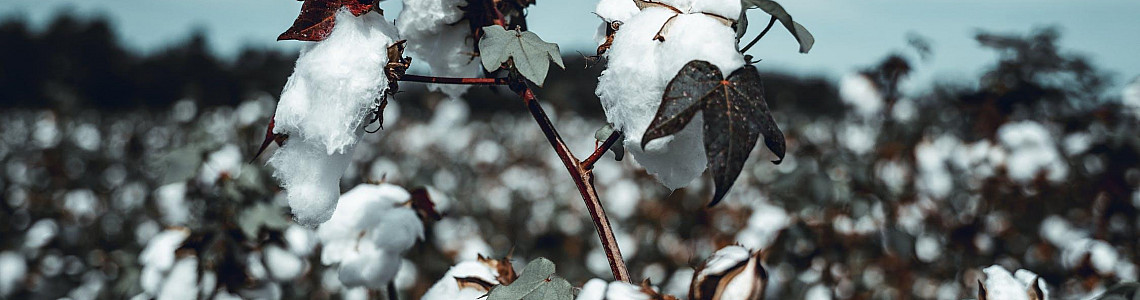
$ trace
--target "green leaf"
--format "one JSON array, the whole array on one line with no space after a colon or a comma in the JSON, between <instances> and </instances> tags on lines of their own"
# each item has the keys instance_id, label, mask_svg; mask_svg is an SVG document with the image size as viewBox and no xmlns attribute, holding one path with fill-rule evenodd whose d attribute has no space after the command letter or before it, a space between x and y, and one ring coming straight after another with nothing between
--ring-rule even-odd
<instances>
[{"instance_id":1,"label":"green leaf","mask_svg":"<svg viewBox=\"0 0 1140 300\"><path fill-rule=\"evenodd\" d=\"M252 239L257 237L261 228L265 228L279 230L285 230L290 224L290 222L281 209L271 204L265 203L259 203L254 206L242 211L237 221L239 226L246 237Z\"/></svg>"},{"instance_id":2,"label":"green leaf","mask_svg":"<svg viewBox=\"0 0 1140 300\"><path fill-rule=\"evenodd\" d=\"M488 300L539 300L543 299L566 300L573 299L573 288L568 281L553 275L555 271L555 264L544 258L538 258L527 265L519 277L509 285L499 285L492 289L489 294Z\"/></svg>"},{"instance_id":3,"label":"green leaf","mask_svg":"<svg viewBox=\"0 0 1140 300\"><path fill-rule=\"evenodd\" d=\"M652 140L673 134L683 129L696 115L697 111L702 111L704 143L709 168L713 174L715 190L710 206L715 205L726 195L741 171L752 149L763 133L766 146L781 159L773 162L779 165L785 154L785 138L775 122L763 97L763 90L758 71L751 64L735 70L726 79L716 66L706 61L695 60L686 64L667 85L658 111L642 138L643 148Z\"/></svg>"},{"instance_id":4,"label":"green leaf","mask_svg":"<svg viewBox=\"0 0 1140 300\"><path fill-rule=\"evenodd\" d=\"M756 7L777 18L781 23L796 39L800 43L800 53L808 53L812 47L815 41L813 36L805 27L800 24L795 22L790 14L779 4L772 0L743 0L744 8L751 8Z\"/></svg>"},{"instance_id":5,"label":"green leaf","mask_svg":"<svg viewBox=\"0 0 1140 300\"><path fill-rule=\"evenodd\" d=\"M547 43L532 32L527 31L507 30L500 26L494 25L482 27L485 34L479 42L480 55L483 66L487 71L492 72L498 69L509 60L513 62L514 67L519 73L539 86L543 84L548 72L550 61L554 61L558 66L564 68L558 45L553 43Z\"/></svg>"}]
</instances>

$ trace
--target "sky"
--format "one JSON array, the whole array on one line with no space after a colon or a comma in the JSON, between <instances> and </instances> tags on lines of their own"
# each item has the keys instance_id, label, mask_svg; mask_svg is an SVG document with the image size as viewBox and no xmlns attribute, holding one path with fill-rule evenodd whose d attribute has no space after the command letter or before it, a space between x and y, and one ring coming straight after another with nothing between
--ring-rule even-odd
<instances>
[{"instance_id":1,"label":"sky","mask_svg":"<svg viewBox=\"0 0 1140 300\"><path fill-rule=\"evenodd\" d=\"M979 47L973 36L979 30L1025 34L1034 28L1056 25L1061 29L1063 49L1091 57L1095 64L1115 74L1117 87L1140 75L1140 1L1130 0L1071 1L1067 0L932 0L911 1L865 0L859 1L785 0L779 2L816 37L816 43L810 54L799 54L793 37L778 25L748 53L762 60L758 68L803 75L813 75L836 79L847 73L872 65L891 52L914 54L907 46L907 35L916 33L932 42L933 57L915 66L916 72L903 88L912 90L927 87L934 81L959 81L977 77L982 68L996 60L995 53ZM103 15L110 17L126 45L143 52L154 51L184 39L195 30L204 30L217 53L231 56L246 46L297 49L299 42L277 42L276 36L290 26L303 2L285 0L0 0L0 19L23 18L41 27L59 12L69 11L81 16ZM564 54L593 53L593 35L600 21L592 14L595 0L539 0L528 12L529 28L544 39L559 44ZM755 10L750 13L750 37L761 30L767 17L762 11ZM390 19L397 15L402 1L390 0L380 4Z\"/></svg>"}]
</instances>

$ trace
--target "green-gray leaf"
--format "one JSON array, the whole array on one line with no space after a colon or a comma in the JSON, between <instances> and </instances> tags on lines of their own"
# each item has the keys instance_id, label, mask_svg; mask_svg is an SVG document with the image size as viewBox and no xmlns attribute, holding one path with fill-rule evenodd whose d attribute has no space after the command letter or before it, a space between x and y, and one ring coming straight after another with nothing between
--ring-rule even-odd
<instances>
[{"instance_id":1,"label":"green-gray leaf","mask_svg":"<svg viewBox=\"0 0 1140 300\"><path fill-rule=\"evenodd\" d=\"M486 70L492 72L499 69L502 64L513 58L514 66L522 76L542 86L547 75L550 61L554 61L558 66L564 68L558 45L553 43L547 43L532 32L527 31L507 30L497 25L482 27L485 34L479 42L480 56L483 65Z\"/></svg>"},{"instance_id":2,"label":"green-gray leaf","mask_svg":"<svg viewBox=\"0 0 1140 300\"><path fill-rule=\"evenodd\" d=\"M289 226L290 222L281 210L277 207L271 204L265 203L259 203L252 207L242 211L238 220L238 225L247 238L255 238L262 227L279 230L284 230Z\"/></svg>"},{"instance_id":3,"label":"green-gray leaf","mask_svg":"<svg viewBox=\"0 0 1140 300\"><path fill-rule=\"evenodd\" d=\"M808 53L814 44L814 38L808 30L800 24L795 22L790 14L779 4L772 0L743 0L745 8L757 7L769 14L777 18L781 23L796 39L800 43L800 53Z\"/></svg>"},{"instance_id":4,"label":"green-gray leaf","mask_svg":"<svg viewBox=\"0 0 1140 300\"><path fill-rule=\"evenodd\" d=\"M538 258L528 264L518 278L511 285L500 285L493 288L489 294L488 300L538 300L543 299L566 300L573 299L573 287L564 279L553 275L555 271L555 265L550 261L544 258Z\"/></svg>"}]
</instances>

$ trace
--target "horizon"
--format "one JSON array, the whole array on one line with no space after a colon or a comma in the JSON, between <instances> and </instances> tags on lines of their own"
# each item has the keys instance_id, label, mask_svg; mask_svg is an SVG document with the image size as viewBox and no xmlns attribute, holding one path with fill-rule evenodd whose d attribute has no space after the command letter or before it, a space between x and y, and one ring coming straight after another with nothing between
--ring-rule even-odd
<instances>
[{"instance_id":1,"label":"horizon","mask_svg":"<svg viewBox=\"0 0 1140 300\"><path fill-rule=\"evenodd\" d=\"M916 59L915 71L903 86L904 91L915 92L927 89L940 82L977 85L969 81L997 59L998 53L980 47L973 37L978 32L1029 34L1033 29L1055 26L1061 34L1059 44L1065 52L1086 55L1095 66L1113 74L1110 94L1115 96L1127 83L1140 76L1140 57L1129 54L1140 53L1140 43L1119 37L1127 34L1128 28L1140 27L1140 20L1127 13L1140 10L1140 3L1121 0L1075 3L1056 0L1046 5L1022 5L1041 2L1024 0L993 3L982 1L933 1L918 3L892 3L880 0L867 3L828 3L820 6L821 1L802 1L781 3L816 36L817 44L808 55L797 53L795 40L779 25L748 53L763 60L758 66L774 72L804 77L819 76L835 82L844 75L872 66L891 53L900 53ZM167 49L198 32L204 33L214 54L232 60L243 48L268 48L297 52L299 41L276 42L276 35L292 24L300 7L300 1L250 0L237 3L221 0L202 0L191 3L164 2L156 3L138 0L110 1L42 0L0 0L0 21L23 19L36 31L64 12L83 18L105 17L111 24L123 45L134 52L145 54ZM599 22L592 12L596 1L543 2L529 8L530 29L548 41L558 43L564 56L593 53L593 34ZM921 36L931 43L930 59L919 59L907 44L910 36ZM745 39L750 39L765 26L763 11L749 11L752 21ZM381 4L389 21L398 15L403 2L388 0ZM156 15L163 10L185 12L179 15ZM1023 12L1015 15L1007 13L1018 10ZM893 25L905 22L907 27Z\"/></svg>"}]
</instances>

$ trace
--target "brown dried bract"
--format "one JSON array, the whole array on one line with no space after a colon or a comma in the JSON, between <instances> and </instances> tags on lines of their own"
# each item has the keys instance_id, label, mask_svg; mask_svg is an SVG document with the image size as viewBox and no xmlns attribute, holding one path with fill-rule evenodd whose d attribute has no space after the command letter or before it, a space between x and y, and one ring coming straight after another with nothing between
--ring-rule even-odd
<instances>
[{"instance_id":1,"label":"brown dried bract","mask_svg":"<svg viewBox=\"0 0 1140 300\"><path fill-rule=\"evenodd\" d=\"M340 8L345 7L355 16L360 16L374 10L382 13L373 0L304 0L301 11L293 25L278 37L279 40L322 41L331 33L335 23L336 13Z\"/></svg>"},{"instance_id":2,"label":"brown dried bract","mask_svg":"<svg viewBox=\"0 0 1140 300\"><path fill-rule=\"evenodd\" d=\"M513 267L512 263L510 262L511 254L506 257L501 259L493 259L478 255L477 260L482 263L495 270L498 274L497 279L501 285L511 285L518 277L518 276Z\"/></svg>"}]
</instances>

